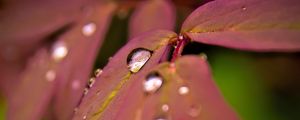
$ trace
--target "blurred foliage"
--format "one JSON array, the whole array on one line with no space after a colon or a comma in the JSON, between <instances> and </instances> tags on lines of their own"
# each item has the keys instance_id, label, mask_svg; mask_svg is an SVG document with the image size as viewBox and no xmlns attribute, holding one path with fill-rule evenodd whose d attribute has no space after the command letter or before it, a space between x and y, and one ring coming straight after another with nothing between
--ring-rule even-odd
<instances>
[{"instance_id":1,"label":"blurred foliage","mask_svg":"<svg viewBox=\"0 0 300 120\"><path fill-rule=\"evenodd\" d=\"M0 95L0 120L4 120L5 118L5 114L7 109L7 105L5 100L1 94Z\"/></svg>"}]
</instances>

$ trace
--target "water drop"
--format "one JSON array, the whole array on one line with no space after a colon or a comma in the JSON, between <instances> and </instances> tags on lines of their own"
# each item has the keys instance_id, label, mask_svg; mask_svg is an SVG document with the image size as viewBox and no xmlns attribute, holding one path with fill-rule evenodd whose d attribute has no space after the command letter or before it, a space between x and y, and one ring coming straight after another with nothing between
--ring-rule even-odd
<instances>
[{"instance_id":1,"label":"water drop","mask_svg":"<svg viewBox=\"0 0 300 120\"><path fill-rule=\"evenodd\" d=\"M200 53L200 58L205 59L203 60L207 60L207 55L204 53Z\"/></svg>"},{"instance_id":2,"label":"water drop","mask_svg":"<svg viewBox=\"0 0 300 120\"><path fill-rule=\"evenodd\" d=\"M139 71L145 64L150 58L151 56L151 51L147 50L143 48L139 48L135 49L128 55L127 60L128 67L131 72L135 73Z\"/></svg>"},{"instance_id":3,"label":"water drop","mask_svg":"<svg viewBox=\"0 0 300 120\"><path fill-rule=\"evenodd\" d=\"M56 78L56 74L54 70L50 70L46 72L46 77L47 81L51 82Z\"/></svg>"},{"instance_id":4,"label":"water drop","mask_svg":"<svg viewBox=\"0 0 300 120\"><path fill-rule=\"evenodd\" d=\"M103 72L102 69L98 68L99 69L96 69L94 73L96 77L99 77L102 73Z\"/></svg>"},{"instance_id":5,"label":"water drop","mask_svg":"<svg viewBox=\"0 0 300 120\"><path fill-rule=\"evenodd\" d=\"M91 88L95 82L95 78L93 76L91 79L90 77L88 84L89 88Z\"/></svg>"},{"instance_id":6,"label":"water drop","mask_svg":"<svg viewBox=\"0 0 300 120\"><path fill-rule=\"evenodd\" d=\"M88 92L88 88L85 88L84 90L84 94L85 96Z\"/></svg>"},{"instance_id":7,"label":"water drop","mask_svg":"<svg viewBox=\"0 0 300 120\"><path fill-rule=\"evenodd\" d=\"M157 91L162 85L163 81L163 78L157 73L153 73L149 74L146 78L146 79L143 84L144 91L148 93L153 93Z\"/></svg>"},{"instance_id":8,"label":"water drop","mask_svg":"<svg viewBox=\"0 0 300 120\"><path fill-rule=\"evenodd\" d=\"M242 8L243 12L244 11L247 9L244 5Z\"/></svg>"},{"instance_id":9,"label":"water drop","mask_svg":"<svg viewBox=\"0 0 300 120\"><path fill-rule=\"evenodd\" d=\"M87 119L87 116L85 114L83 117L83 120Z\"/></svg>"},{"instance_id":10,"label":"water drop","mask_svg":"<svg viewBox=\"0 0 300 120\"><path fill-rule=\"evenodd\" d=\"M181 86L178 90L179 94L181 95L185 95L189 93L189 88L186 86Z\"/></svg>"},{"instance_id":11,"label":"water drop","mask_svg":"<svg viewBox=\"0 0 300 120\"><path fill-rule=\"evenodd\" d=\"M188 114L192 117L197 117L200 113L200 107L193 105L192 105L188 111Z\"/></svg>"},{"instance_id":12,"label":"water drop","mask_svg":"<svg viewBox=\"0 0 300 120\"><path fill-rule=\"evenodd\" d=\"M82 29L82 31L83 35L87 36L91 36L96 30L96 24L94 23L89 23L85 25L84 25Z\"/></svg>"},{"instance_id":13,"label":"water drop","mask_svg":"<svg viewBox=\"0 0 300 120\"><path fill-rule=\"evenodd\" d=\"M59 41L55 43L52 49L52 58L56 61L60 61L64 58L65 58L68 53L68 50L65 43L63 41Z\"/></svg>"},{"instance_id":14,"label":"water drop","mask_svg":"<svg viewBox=\"0 0 300 120\"><path fill-rule=\"evenodd\" d=\"M167 112L169 109L169 105L165 104L163 104L161 108L163 110L161 111Z\"/></svg>"},{"instance_id":15,"label":"water drop","mask_svg":"<svg viewBox=\"0 0 300 120\"><path fill-rule=\"evenodd\" d=\"M76 113L78 110L77 106L76 109L75 107L73 111Z\"/></svg>"}]
</instances>

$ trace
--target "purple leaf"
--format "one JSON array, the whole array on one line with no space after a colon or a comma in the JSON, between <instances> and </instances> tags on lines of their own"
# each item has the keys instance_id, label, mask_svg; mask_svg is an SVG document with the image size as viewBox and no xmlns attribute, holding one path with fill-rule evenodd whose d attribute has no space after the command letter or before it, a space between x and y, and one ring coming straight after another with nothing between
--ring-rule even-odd
<instances>
[{"instance_id":1,"label":"purple leaf","mask_svg":"<svg viewBox=\"0 0 300 120\"><path fill-rule=\"evenodd\" d=\"M200 42L202 43L227 47L244 50L267 52L271 51L278 52L291 52L300 51L300 37L299 26L300 16L296 14L300 13L300 2L297 0L269 0L265 1L257 0L215 0L204 5L195 10L187 19L182 26L182 33L186 34L194 41Z\"/></svg>"},{"instance_id":2,"label":"purple leaf","mask_svg":"<svg viewBox=\"0 0 300 120\"><path fill-rule=\"evenodd\" d=\"M124 92L128 92L123 89L128 89L126 86L135 80L136 76L143 75L151 68L155 65L159 63L160 60L166 49L168 43L171 38L176 37L175 33L167 31L155 31L153 32L146 33L133 39L116 53L103 70L103 73L97 78L94 86L89 90L88 94L84 97L82 102L80 105L78 110L75 115L74 119L84 119L82 118L91 119L100 119L98 118L107 119L113 119L118 114L116 113L120 108L120 106L114 104L120 104L124 101L120 100L124 95ZM130 55L131 51L136 50L136 48L141 48L152 51L152 54L150 58L145 64L137 73L131 73L127 64L127 57ZM115 107L110 107L113 105Z\"/></svg>"},{"instance_id":3,"label":"purple leaf","mask_svg":"<svg viewBox=\"0 0 300 120\"><path fill-rule=\"evenodd\" d=\"M115 101L112 105L106 108L111 109L118 109L117 113L113 110L104 112L103 116L110 116L108 117L103 117L103 119L130 120L136 119L151 120L161 118L179 120L191 120L193 119L198 120L202 119L207 120L213 120L222 119L235 120L239 118L232 109L227 105L212 79L209 66L205 59L194 56L187 56L178 59L175 63L175 66L169 63L164 63L148 71L151 76L154 72L160 79L153 77L152 79L144 73L143 75L135 76L121 92L120 90L120 98ZM145 87L145 81L152 81L157 81L162 80L162 85L158 84L154 86L149 86ZM117 114L116 117L111 117L111 113Z\"/></svg>"},{"instance_id":4,"label":"purple leaf","mask_svg":"<svg viewBox=\"0 0 300 120\"><path fill-rule=\"evenodd\" d=\"M62 62L58 69L58 86L56 90L57 92L55 98L54 108L56 117L61 120L70 119L72 116L74 108L78 105L80 100L82 96L83 91L89 79L90 71L93 67L97 53L102 44L109 24L111 20L112 14L116 7L115 3L102 4L104 3L96 3L89 8L92 8L92 14L85 19L72 30L61 38L69 42L71 50L68 57L65 61Z\"/></svg>"},{"instance_id":5,"label":"purple leaf","mask_svg":"<svg viewBox=\"0 0 300 120\"><path fill-rule=\"evenodd\" d=\"M160 29L173 30L175 26L176 16L174 5L168 0L148 0L140 3L134 12L130 19L129 28L129 37L132 38L140 34L141 33L151 30Z\"/></svg>"},{"instance_id":6,"label":"purple leaf","mask_svg":"<svg viewBox=\"0 0 300 120\"><path fill-rule=\"evenodd\" d=\"M101 3L94 3L89 6L91 14L82 17L72 29L59 37L53 45L50 53L43 48L39 49L36 56L38 56L29 61L21 77L21 83L16 85L16 90L9 102L9 119L25 119L36 120L41 119L47 110L51 109L56 111L48 111L54 113L54 118L59 119L71 119L73 112L73 110L78 104L82 95L84 88L88 80L97 52L103 41L104 36L108 27L112 13L117 6L113 3L109 3L105 4Z\"/></svg>"}]
</instances>

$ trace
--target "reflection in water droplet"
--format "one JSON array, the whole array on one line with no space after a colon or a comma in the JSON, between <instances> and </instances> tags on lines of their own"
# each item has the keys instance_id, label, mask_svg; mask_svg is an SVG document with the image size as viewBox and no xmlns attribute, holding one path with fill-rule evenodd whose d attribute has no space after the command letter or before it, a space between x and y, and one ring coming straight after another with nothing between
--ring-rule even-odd
<instances>
[{"instance_id":1,"label":"reflection in water droplet","mask_svg":"<svg viewBox=\"0 0 300 120\"><path fill-rule=\"evenodd\" d=\"M84 90L84 94L85 96L88 92L88 88L85 88Z\"/></svg>"},{"instance_id":2,"label":"reflection in water droplet","mask_svg":"<svg viewBox=\"0 0 300 120\"><path fill-rule=\"evenodd\" d=\"M141 48L136 48L138 49L135 49L128 55L127 62L129 70L134 73L138 72L145 64L150 58L151 56L151 51Z\"/></svg>"},{"instance_id":3,"label":"reflection in water droplet","mask_svg":"<svg viewBox=\"0 0 300 120\"><path fill-rule=\"evenodd\" d=\"M89 23L85 25L84 25L82 29L82 31L83 35L87 36L91 36L96 30L96 24L94 23Z\"/></svg>"},{"instance_id":4,"label":"reflection in water droplet","mask_svg":"<svg viewBox=\"0 0 300 120\"><path fill-rule=\"evenodd\" d=\"M200 113L201 108L198 106L193 105L193 107L192 105L188 111L188 114L192 117L197 117Z\"/></svg>"},{"instance_id":5,"label":"reflection in water droplet","mask_svg":"<svg viewBox=\"0 0 300 120\"><path fill-rule=\"evenodd\" d=\"M96 69L94 73L96 77L99 77L102 73L103 72L102 69L98 68L99 69Z\"/></svg>"},{"instance_id":6,"label":"reflection in water droplet","mask_svg":"<svg viewBox=\"0 0 300 120\"><path fill-rule=\"evenodd\" d=\"M169 106L167 104L163 104L161 109L163 110L161 111L167 112L169 110Z\"/></svg>"},{"instance_id":7,"label":"reflection in water droplet","mask_svg":"<svg viewBox=\"0 0 300 120\"><path fill-rule=\"evenodd\" d=\"M91 79L90 77L88 84L89 88L91 88L95 82L95 78L93 76Z\"/></svg>"},{"instance_id":8,"label":"reflection in water droplet","mask_svg":"<svg viewBox=\"0 0 300 120\"><path fill-rule=\"evenodd\" d=\"M144 90L145 92L149 93L153 93L157 91L162 85L163 81L163 78L157 73L153 73L149 74L146 78L146 79L143 84Z\"/></svg>"},{"instance_id":9,"label":"reflection in water droplet","mask_svg":"<svg viewBox=\"0 0 300 120\"><path fill-rule=\"evenodd\" d=\"M68 50L64 42L63 41L60 41L56 42L52 48L52 58L56 61L60 61L64 58L65 58L68 53Z\"/></svg>"},{"instance_id":10,"label":"reflection in water droplet","mask_svg":"<svg viewBox=\"0 0 300 120\"><path fill-rule=\"evenodd\" d=\"M180 95L184 95L188 94L189 90L190 89L186 86L181 86L178 90L178 91Z\"/></svg>"},{"instance_id":11,"label":"reflection in water droplet","mask_svg":"<svg viewBox=\"0 0 300 120\"><path fill-rule=\"evenodd\" d=\"M50 70L46 72L46 80L50 82L51 82L56 78L56 74L54 70Z\"/></svg>"}]
</instances>

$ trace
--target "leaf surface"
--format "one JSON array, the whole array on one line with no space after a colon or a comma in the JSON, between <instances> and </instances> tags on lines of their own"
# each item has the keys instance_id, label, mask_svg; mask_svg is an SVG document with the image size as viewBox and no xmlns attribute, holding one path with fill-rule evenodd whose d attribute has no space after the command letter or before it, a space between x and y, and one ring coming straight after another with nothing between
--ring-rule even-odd
<instances>
[{"instance_id":1,"label":"leaf surface","mask_svg":"<svg viewBox=\"0 0 300 120\"><path fill-rule=\"evenodd\" d=\"M234 120L238 119L238 118L234 111L227 105L212 79L209 67L206 60L202 58L195 56L187 56L178 59L175 63L175 67L171 67L170 63L163 63L156 67L150 70L148 73L158 72L163 79L162 87L158 89L158 91L152 94L145 93L143 83L145 81L147 74L136 77L129 85L125 87L123 93L122 98L119 99L122 104L112 104L111 108L119 108L118 115L116 120L151 120L161 118L167 119L182 120L196 120L203 119L207 120L226 119ZM184 86L189 88L188 92L185 94L179 93L179 89ZM112 112L111 110L107 115Z\"/></svg>"},{"instance_id":2,"label":"leaf surface","mask_svg":"<svg viewBox=\"0 0 300 120\"><path fill-rule=\"evenodd\" d=\"M51 46L49 51L48 46L43 46L35 52L37 55L29 61L20 78L21 78L20 84L16 83L16 90L9 102L10 103L8 117L14 120L23 119L38 120L43 118L46 114L46 110L50 110L47 112L54 113L49 116L58 119L70 119L72 116L74 108L78 105L89 77L98 50L102 43L112 14L116 6L114 3L94 3L89 6L91 14L88 15L78 20L78 22L70 31L66 31L65 34L59 35L53 46ZM63 44L67 51L65 57L58 59L54 57L55 50L54 46L58 43ZM83 32L83 28L87 25L92 25L93 27L88 30L90 34Z\"/></svg>"},{"instance_id":3,"label":"leaf surface","mask_svg":"<svg viewBox=\"0 0 300 120\"><path fill-rule=\"evenodd\" d=\"M168 0L146 0L148 1L144 1L139 4L138 5L136 9L132 15L130 19L129 28L129 37L132 38L142 33L150 30L161 29L169 30L173 30L175 26L176 16L174 5Z\"/></svg>"},{"instance_id":4,"label":"leaf surface","mask_svg":"<svg viewBox=\"0 0 300 120\"><path fill-rule=\"evenodd\" d=\"M104 67L103 72L96 80L95 85L89 90L88 94L84 97L82 102L79 107L78 111L75 114L74 119L84 119L82 118L91 119L112 119L117 116L117 112L120 107L119 104L123 103L122 98L124 96L124 92L128 92L123 90L128 88L126 86L132 82L136 76L143 75L151 68L155 65L159 63L161 58L165 52L168 43L171 38L176 37L175 33L167 31L155 31L151 32L148 32L144 34L133 39L116 53L110 60L108 64ZM127 63L127 57L135 48L143 48L149 50L153 52L150 58L140 71L136 73L131 73L128 68Z\"/></svg>"},{"instance_id":5,"label":"leaf surface","mask_svg":"<svg viewBox=\"0 0 300 120\"><path fill-rule=\"evenodd\" d=\"M296 14L300 13L300 2L297 0L269 0L265 1L257 0L215 0L204 5L195 10L186 20L183 25L181 32L186 34L194 41L200 42L202 43L227 47L237 49L264 52L293 52L300 51L300 16Z\"/></svg>"}]
</instances>

